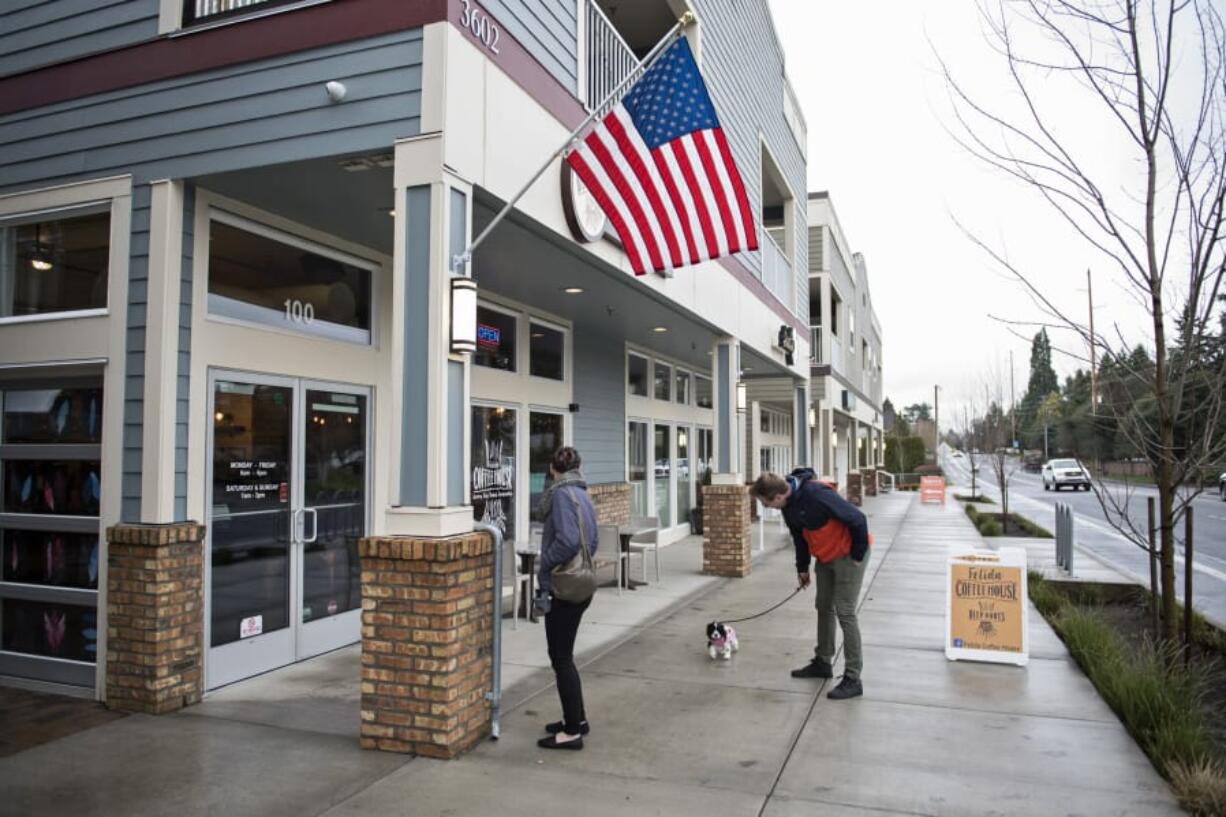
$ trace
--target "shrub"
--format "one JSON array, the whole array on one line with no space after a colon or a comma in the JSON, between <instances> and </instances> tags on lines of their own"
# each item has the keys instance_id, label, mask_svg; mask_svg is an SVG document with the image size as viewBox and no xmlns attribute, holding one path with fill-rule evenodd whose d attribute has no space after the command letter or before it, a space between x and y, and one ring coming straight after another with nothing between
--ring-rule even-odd
<instances>
[{"instance_id":1,"label":"shrub","mask_svg":"<svg viewBox=\"0 0 1226 817\"><path fill-rule=\"evenodd\" d=\"M903 472L913 472L926 461L926 447L923 439L916 436L904 437L902 441Z\"/></svg>"},{"instance_id":2,"label":"shrub","mask_svg":"<svg viewBox=\"0 0 1226 817\"><path fill-rule=\"evenodd\" d=\"M958 494L954 493L954 498L959 501L968 502L973 502L983 504L996 504L994 500L984 495L968 495Z\"/></svg>"},{"instance_id":3,"label":"shrub","mask_svg":"<svg viewBox=\"0 0 1226 817\"><path fill-rule=\"evenodd\" d=\"M1184 808L1194 815L1212 816L1226 814L1226 767L1219 761L1204 760L1198 763L1190 764L1179 761L1172 762L1167 768L1168 775L1180 801Z\"/></svg>"},{"instance_id":4,"label":"shrub","mask_svg":"<svg viewBox=\"0 0 1226 817\"><path fill-rule=\"evenodd\" d=\"M1173 652L1178 647L1162 647L1149 640L1130 648L1113 629L1098 609L1066 605L1055 618L1054 624L1073 656L1132 735L1160 769L1166 770L1178 763L1190 769L1202 764L1211 757L1212 735L1204 704L1209 672L1200 664L1187 669Z\"/></svg>"},{"instance_id":5,"label":"shrub","mask_svg":"<svg viewBox=\"0 0 1226 817\"><path fill-rule=\"evenodd\" d=\"M1028 574L1028 581L1029 595L1031 600L1042 615L1046 618L1051 618L1057 614L1065 603L1065 598L1039 573L1031 570Z\"/></svg>"},{"instance_id":6,"label":"shrub","mask_svg":"<svg viewBox=\"0 0 1226 817\"><path fill-rule=\"evenodd\" d=\"M981 535L987 537L994 537L1001 536L1003 532L1001 524L995 518L988 516L981 516L978 528Z\"/></svg>"}]
</instances>

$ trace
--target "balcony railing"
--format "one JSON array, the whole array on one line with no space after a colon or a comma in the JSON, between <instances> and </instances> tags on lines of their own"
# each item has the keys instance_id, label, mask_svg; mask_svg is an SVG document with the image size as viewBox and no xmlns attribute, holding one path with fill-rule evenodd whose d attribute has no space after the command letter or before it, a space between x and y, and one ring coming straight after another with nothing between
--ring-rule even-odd
<instances>
[{"instance_id":1,"label":"balcony railing","mask_svg":"<svg viewBox=\"0 0 1226 817\"><path fill-rule=\"evenodd\" d=\"M227 17L252 11L257 7L284 5L295 2L301 2L301 0L184 0L184 25L209 21L218 18Z\"/></svg>"},{"instance_id":2,"label":"balcony railing","mask_svg":"<svg viewBox=\"0 0 1226 817\"><path fill-rule=\"evenodd\" d=\"M598 114L603 116L619 99L606 99L625 78L639 66L638 59L594 0L587 2L587 63L587 106L590 112L603 102L606 103ZM622 92L629 90L629 85Z\"/></svg>"},{"instance_id":3,"label":"balcony railing","mask_svg":"<svg viewBox=\"0 0 1226 817\"><path fill-rule=\"evenodd\" d=\"M761 245L761 269L762 281L771 292L790 310L792 309L794 289L791 263L767 230L763 230Z\"/></svg>"},{"instance_id":4,"label":"balcony railing","mask_svg":"<svg viewBox=\"0 0 1226 817\"><path fill-rule=\"evenodd\" d=\"M842 373L845 369L845 365L843 357L841 342L837 337L832 335L831 338L831 365L833 370Z\"/></svg>"},{"instance_id":5,"label":"balcony railing","mask_svg":"<svg viewBox=\"0 0 1226 817\"><path fill-rule=\"evenodd\" d=\"M809 326L809 333L810 359L810 365L821 365L822 361L822 326Z\"/></svg>"}]
</instances>

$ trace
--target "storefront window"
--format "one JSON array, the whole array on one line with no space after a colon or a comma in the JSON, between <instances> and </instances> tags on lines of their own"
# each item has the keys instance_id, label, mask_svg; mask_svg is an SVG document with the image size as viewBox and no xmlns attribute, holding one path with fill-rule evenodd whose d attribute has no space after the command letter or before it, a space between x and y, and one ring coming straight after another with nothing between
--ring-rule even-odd
<instances>
[{"instance_id":1,"label":"storefront window","mask_svg":"<svg viewBox=\"0 0 1226 817\"><path fill-rule=\"evenodd\" d=\"M563 444L563 415L540 412L531 412L529 418L529 510L533 533L538 531L544 520L537 507L542 494L552 482L549 466L554 454Z\"/></svg>"},{"instance_id":2,"label":"storefront window","mask_svg":"<svg viewBox=\"0 0 1226 817\"><path fill-rule=\"evenodd\" d=\"M96 592L99 574L99 531L102 388L87 384L67 388L33 382L0 390L0 580L0 673L87 686L93 683L97 636Z\"/></svg>"},{"instance_id":3,"label":"storefront window","mask_svg":"<svg viewBox=\"0 0 1226 817\"><path fill-rule=\"evenodd\" d=\"M695 405L702 408L713 408L713 392L711 379L700 375L695 375Z\"/></svg>"},{"instance_id":4,"label":"storefront window","mask_svg":"<svg viewBox=\"0 0 1226 817\"><path fill-rule=\"evenodd\" d=\"M477 349L473 356L473 364L504 371L516 372L516 330L517 320L515 316L484 306L479 306L477 312Z\"/></svg>"},{"instance_id":5,"label":"storefront window","mask_svg":"<svg viewBox=\"0 0 1226 817\"><path fill-rule=\"evenodd\" d=\"M691 376L688 372L678 371L675 377L675 398L677 403L681 404L688 405L690 401L690 390Z\"/></svg>"},{"instance_id":6,"label":"storefront window","mask_svg":"<svg viewBox=\"0 0 1226 817\"><path fill-rule=\"evenodd\" d=\"M110 207L95 207L79 211L73 215L54 219L19 217L0 221L0 318L19 317L105 308L107 304L108 273L110 245Z\"/></svg>"},{"instance_id":7,"label":"storefront window","mask_svg":"<svg viewBox=\"0 0 1226 817\"><path fill-rule=\"evenodd\" d=\"M629 354L627 359L628 389L629 394L644 397L648 395L648 362L646 358L633 354Z\"/></svg>"},{"instance_id":8,"label":"storefront window","mask_svg":"<svg viewBox=\"0 0 1226 817\"><path fill-rule=\"evenodd\" d=\"M564 379L564 332L535 322L530 325L530 342L529 346L530 364L530 375L547 378L560 381Z\"/></svg>"},{"instance_id":9,"label":"storefront window","mask_svg":"<svg viewBox=\"0 0 1226 817\"><path fill-rule=\"evenodd\" d=\"M654 397L658 400L670 400L672 367L658 361L654 361Z\"/></svg>"},{"instance_id":10,"label":"storefront window","mask_svg":"<svg viewBox=\"0 0 1226 817\"><path fill-rule=\"evenodd\" d=\"M499 407L473 406L471 414L472 423L471 436L471 498L475 520L500 527L506 539L512 540L516 537L515 502L516 434L516 410Z\"/></svg>"},{"instance_id":11,"label":"storefront window","mask_svg":"<svg viewBox=\"0 0 1226 817\"><path fill-rule=\"evenodd\" d=\"M287 236L274 240L272 230L254 225L246 229L216 218L210 224L208 287L208 310L212 314L332 339L370 344L372 270L339 259L334 253Z\"/></svg>"},{"instance_id":12,"label":"storefront window","mask_svg":"<svg viewBox=\"0 0 1226 817\"><path fill-rule=\"evenodd\" d=\"M627 480L631 487L631 515L648 516L647 476L648 458L647 444L648 440L648 425L644 422L630 421L628 427Z\"/></svg>"}]
</instances>

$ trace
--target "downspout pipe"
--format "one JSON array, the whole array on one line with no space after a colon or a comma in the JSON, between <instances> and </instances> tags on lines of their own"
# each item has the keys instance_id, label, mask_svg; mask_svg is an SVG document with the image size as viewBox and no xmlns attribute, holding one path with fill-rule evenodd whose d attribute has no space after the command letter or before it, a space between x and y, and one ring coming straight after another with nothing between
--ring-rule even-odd
<instances>
[{"instance_id":1,"label":"downspout pipe","mask_svg":"<svg viewBox=\"0 0 1226 817\"><path fill-rule=\"evenodd\" d=\"M488 534L494 539L494 566L492 616L492 681L490 691L485 695L491 705L491 740L498 740L500 736L501 680L502 625L503 534L500 528L489 524L474 522L473 528L475 532L483 532Z\"/></svg>"}]
</instances>

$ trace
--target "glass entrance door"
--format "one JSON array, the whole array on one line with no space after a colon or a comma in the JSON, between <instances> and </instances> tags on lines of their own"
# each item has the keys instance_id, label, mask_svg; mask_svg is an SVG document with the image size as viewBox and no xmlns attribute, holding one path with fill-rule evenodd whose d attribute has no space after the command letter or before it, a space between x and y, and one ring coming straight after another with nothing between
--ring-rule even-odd
<instances>
[{"instance_id":1,"label":"glass entrance door","mask_svg":"<svg viewBox=\"0 0 1226 817\"><path fill-rule=\"evenodd\" d=\"M209 655L206 686L213 688L356 641L360 635L357 542L367 528L368 394L363 390L271 376L214 374L210 379L212 431L209 510Z\"/></svg>"}]
</instances>

